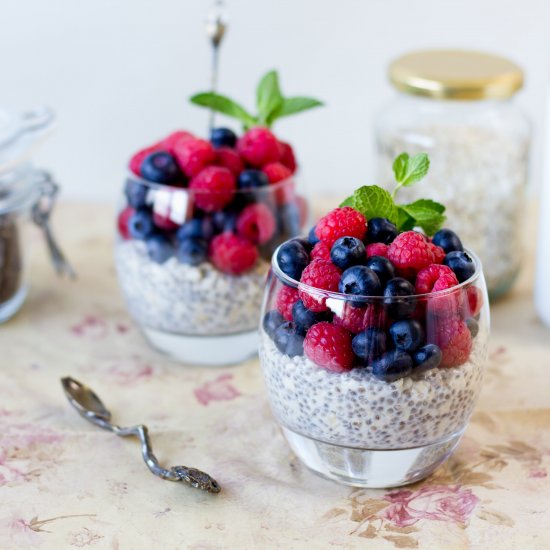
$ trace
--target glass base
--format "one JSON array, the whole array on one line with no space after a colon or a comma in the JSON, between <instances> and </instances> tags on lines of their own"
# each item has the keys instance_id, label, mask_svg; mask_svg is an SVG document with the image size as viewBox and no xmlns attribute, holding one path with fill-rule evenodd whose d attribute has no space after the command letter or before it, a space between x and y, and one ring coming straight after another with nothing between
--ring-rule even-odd
<instances>
[{"instance_id":1,"label":"glass base","mask_svg":"<svg viewBox=\"0 0 550 550\"><path fill-rule=\"evenodd\" d=\"M463 430L445 439L429 445L414 448L390 450L372 450L339 446L309 438L283 427L283 434L294 452L305 465L319 475L346 485L364 488L383 488L398 487L416 482L427 477L449 457L461 438Z\"/></svg>"},{"instance_id":2,"label":"glass base","mask_svg":"<svg viewBox=\"0 0 550 550\"><path fill-rule=\"evenodd\" d=\"M226 366L240 363L255 356L258 349L258 334L257 330L230 335L210 336L192 336L162 331L146 327L141 327L146 338L154 348L187 365L206 366Z\"/></svg>"},{"instance_id":3,"label":"glass base","mask_svg":"<svg viewBox=\"0 0 550 550\"><path fill-rule=\"evenodd\" d=\"M20 309L24 302L26 298L28 292L28 288L26 286L22 286L17 292L17 293L4 303L0 303L0 323L6 322L9 319Z\"/></svg>"}]
</instances>

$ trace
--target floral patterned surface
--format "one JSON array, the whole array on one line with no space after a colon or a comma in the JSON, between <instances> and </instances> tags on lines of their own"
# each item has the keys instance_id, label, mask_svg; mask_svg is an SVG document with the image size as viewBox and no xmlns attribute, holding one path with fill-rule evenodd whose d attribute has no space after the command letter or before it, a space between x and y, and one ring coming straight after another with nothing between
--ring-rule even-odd
<instances>
[{"instance_id":1,"label":"floral patterned surface","mask_svg":"<svg viewBox=\"0 0 550 550\"><path fill-rule=\"evenodd\" d=\"M494 333L485 385L473 421L454 456L429 479L409 487L390 490L357 490L324 480L305 469L290 452L271 417L256 359L238 367L218 369L181 367L150 350L128 318L116 284L110 249L110 210L99 206L64 205L58 218L58 229L71 228L63 238L81 276L74 283L55 280L38 241L32 268L32 292L24 310L0 331L0 549L28 548L185 548L199 550L230 548L470 548L550 548L550 330L539 325L531 305L528 267L515 291L492 309ZM119 439L84 422L65 402L58 379L69 374L95 388L120 424L147 422L161 463L193 465L212 473L224 488L220 495L209 495L152 477L141 461L137 443Z\"/></svg>"}]
</instances>

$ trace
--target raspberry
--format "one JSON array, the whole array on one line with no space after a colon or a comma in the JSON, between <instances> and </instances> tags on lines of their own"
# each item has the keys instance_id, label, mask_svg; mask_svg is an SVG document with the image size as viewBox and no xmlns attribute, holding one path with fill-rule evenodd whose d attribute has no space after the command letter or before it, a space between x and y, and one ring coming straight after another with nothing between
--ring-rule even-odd
<instances>
[{"instance_id":1,"label":"raspberry","mask_svg":"<svg viewBox=\"0 0 550 550\"><path fill-rule=\"evenodd\" d=\"M477 316L480 312L482 308L483 304L483 295L482 291L478 288L474 286L471 286L466 289L467 302L469 311L467 317L473 317Z\"/></svg>"},{"instance_id":2,"label":"raspberry","mask_svg":"<svg viewBox=\"0 0 550 550\"><path fill-rule=\"evenodd\" d=\"M338 291L338 286L341 276L341 270L329 261L321 259L314 259L303 271L301 277L300 282L320 290L330 291L334 292ZM328 309L325 304L327 298L322 295L322 292L318 293L308 289L300 288L299 291L300 297L307 308L314 312L326 311Z\"/></svg>"},{"instance_id":3,"label":"raspberry","mask_svg":"<svg viewBox=\"0 0 550 550\"><path fill-rule=\"evenodd\" d=\"M378 256L387 257L388 245L383 243L372 243L366 246L366 253L367 257Z\"/></svg>"},{"instance_id":4,"label":"raspberry","mask_svg":"<svg viewBox=\"0 0 550 550\"><path fill-rule=\"evenodd\" d=\"M464 321L455 317L441 321L428 326L428 342L437 344L441 348L443 356L440 367L456 367L466 362L470 354L472 347L472 339L470 331Z\"/></svg>"},{"instance_id":5,"label":"raspberry","mask_svg":"<svg viewBox=\"0 0 550 550\"><path fill-rule=\"evenodd\" d=\"M205 168L190 181L189 188L194 191L193 195L196 205L203 210L207 212L211 212L222 209L225 206L232 200L236 186L234 176L227 168L211 166Z\"/></svg>"},{"instance_id":6,"label":"raspberry","mask_svg":"<svg viewBox=\"0 0 550 550\"><path fill-rule=\"evenodd\" d=\"M432 249L432 244L420 233L413 231L408 231L398 235L389 246L387 257L395 266L403 276L410 276L433 263L434 263L434 253Z\"/></svg>"},{"instance_id":7,"label":"raspberry","mask_svg":"<svg viewBox=\"0 0 550 550\"><path fill-rule=\"evenodd\" d=\"M153 222L155 226L162 230L169 231L175 230L179 225L170 219L168 215L161 214L157 212L153 212Z\"/></svg>"},{"instance_id":8,"label":"raspberry","mask_svg":"<svg viewBox=\"0 0 550 550\"><path fill-rule=\"evenodd\" d=\"M340 373L348 371L352 368L354 360L354 354L352 348L352 339L351 334L342 327L326 322L321 322L312 326L307 333L304 342L304 351L307 357L316 364L331 371Z\"/></svg>"},{"instance_id":9,"label":"raspberry","mask_svg":"<svg viewBox=\"0 0 550 550\"><path fill-rule=\"evenodd\" d=\"M156 144L139 151L132 156L129 162L129 169L136 175L141 177L141 165L144 159L151 153L161 151L162 149L160 144Z\"/></svg>"},{"instance_id":10,"label":"raspberry","mask_svg":"<svg viewBox=\"0 0 550 550\"><path fill-rule=\"evenodd\" d=\"M215 150L215 156L214 165L224 167L230 170L235 177L237 178L244 168L242 161L236 151L228 147L221 147Z\"/></svg>"},{"instance_id":11,"label":"raspberry","mask_svg":"<svg viewBox=\"0 0 550 550\"><path fill-rule=\"evenodd\" d=\"M216 236L210 243L209 255L214 266L225 273L237 275L242 273L253 267L257 260L258 256L258 252L255 246L245 239L228 232Z\"/></svg>"},{"instance_id":12,"label":"raspberry","mask_svg":"<svg viewBox=\"0 0 550 550\"><path fill-rule=\"evenodd\" d=\"M311 251L310 256L311 259L321 259L325 260L330 261L331 247L324 242L320 241L316 243Z\"/></svg>"},{"instance_id":13,"label":"raspberry","mask_svg":"<svg viewBox=\"0 0 550 550\"><path fill-rule=\"evenodd\" d=\"M318 223L315 230L315 234L320 240L325 242L329 247L338 239L345 236L355 237L362 241L367 231L367 222L365 218L361 213L350 207L341 207L333 210L323 217Z\"/></svg>"},{"instance_id":14,"label":"raspberry","mask_svg":"<svg viewBox=\"0 0 550 550\"><path fill-rule=\"evenodd\" d=\"M185 131L175 131L159 143L169 152L173 154L175 149L176 145L180 144L188 140L196 140L197 138L190 133Z\"/></svg>"},{"instance_id":15,"label":"raspberry","mask_svg":"<svg viewBox=\"0 0 550 550\"><path fill-rule=\"evenodd\" d=\"M285 320L289 321L293 321L292 310L293 306L299 299L298 289L287 286L283 286L280 290L277 295L276 302L276 307L279 312L284 318Z\"/></svg>"},{"instance_id":16,"label":"raspberry","mask_svg":"<svg viewBox=\"0 0 550 550\"><path fill-rule=\"evenodd\" d=\"M444 259L446 254L444 250L439 246L435 245L431 242L431 249L434 255L434 263L436 264L440 264L442 263Z\"/></svg>"},{"instance_id":17,"label":"raspberry","mask_svg":"<svg viewBox=\"0 0 550 550\"><path fill-rule=\"evenodd\" d=\"M276 230L276 220L270 208L265 203L257 203L246 206L239 216L236 227L238 234L256 244L264 244L272 238Z\"/></svg>"},{"instance_id":18,"label":"raspberry","mask_svg":"<svg viewBox=\"0 0 550 550\"><path fill-rule=\"evenodd\" d=\"M295 184L293 180L289 178L293 175L289 169L279 162L275 162L265 165L262 170L267 176L270 184L279 184L274 191L275 197L277 204L282 205L292 202L295 196Z\"/></svg>"},{"instance_id":19,"label":"raspberry","mask_svg":"<svg viewBox=\"0 0 550 550\"><path fill-rule=\"evenodd\" d=\"M252 166L259 168L272 162L278 162L280 155L279 145L277 140L273 134L269 129L261 127L257 127L249 130L237 141L237 151L246 163Z\"/></svg>"},{"instance_id":20,"label":"raspberry","mask_svg":"<svg viewBox=\"0 0 550 550\"><path fill-rule=\"evenodd\" d=\"M359 308L346 304L345 305L342 312L338 315L334 315L333 323L344 328L350 332L356 334L368 328L378 328L385 329L387 323L383 308L374 304L370 304L363 308Z\"/></svg>"},{"instance_id":21,"label":"raspberry","mask_svg":"<svg viewBox=\"0 0 550 550\"><path fill-rule=\"evenodd\" d=\"M450 288L457 285L458 281L453 271L447 266L437 264L433 264L420 270L416 278L416 282L415 286L417 294L425 294Z\"/></svg>"},{"instance_id":22,"label":"raspberry","mask_svg":"<svg viewBox=\"0 0 550 550\"><path fill-rule=\"evenodd\" d=\"M119 233L125 241L130 238L128 224L129 220L135 212L135 209L131 207L127 207L119 213L117 220L117 225Z\"/></svg>"},{"instance_id":23,"label":"raspberry","mask_svg":"<svg viewBox=\"0 0 550 550\"><path fill-rule=\"evenodd\" d=\"M280 162L284 165L293 173L297 170L297 165L294 153L292 147L288 143L279 141Z\"/></svg>"},{"instance_id":24,"label":"raspberry","mask_svg":"<svg viewBox=\"0 0 550 550\"><path fill-rule=\"evenodd\" d=\"M215 158L215 153L211 143L202 139L188 139L176 142L173 146L173 154L177 161L181 169L185 174L189 178L193 177L200 173L206 166L214 162Z\"/></svg>"}]
</instances>

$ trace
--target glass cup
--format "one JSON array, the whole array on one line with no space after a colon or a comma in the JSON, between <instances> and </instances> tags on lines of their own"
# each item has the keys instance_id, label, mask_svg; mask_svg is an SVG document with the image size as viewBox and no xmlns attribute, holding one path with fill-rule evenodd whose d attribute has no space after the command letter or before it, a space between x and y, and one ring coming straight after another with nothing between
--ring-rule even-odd
<instances>
[{"instance_id":1,"label":"glass cup","mask_svg":"<svg viewBox=\"0 0 550 550\"><path fill-rule=\"evenodd\" d=\"M257 353L257 325L270 258L279 244L302 231L308 216L306 200L298 192L295 177L273 184L234 192L228 205L217 211L206 211L202 208L216 193L154 183L130 174L126 179L124 198L119 209L115 256L118 278L130 314L152 346L186 364L223 365L238 363ZM238 239L241 248L231 249L220 245L216 253L213 248L224 234L232 247Z\"/></svg>"},{"instance_id":2,"label":"glass cup","mask_svg":"<svg viewBox=\"0 0 550 550\"><path fill-rule=\"evenodd\" d=\"M486 287L479 258L472 254L476 267L475 274L468 280L450 289L422 295L386 298L382 296L360 297L319 290L291 279L279 268L275 253L265 293L260 332L260 360L272 412L291 448L304 464L320 475L348 485L360 487L395 487L415 482L428 476L451 455L466 428L480 391L487 350L490 320ZM291 320L290 305L303 297L319 305L321 322L339 326L339 353L354 353L352 369L334 368L322 353L312 351L309 346L312 328L306 334L296 331L290 346L283 336L290 326L281 322ZM384 354L397 353L390 330L399 320L413 320L420 331L421 345L442 353L438 358L423 363L418 351L400 352L409 355L396 371L384 370Z\"/></svg>"}]
</instances>

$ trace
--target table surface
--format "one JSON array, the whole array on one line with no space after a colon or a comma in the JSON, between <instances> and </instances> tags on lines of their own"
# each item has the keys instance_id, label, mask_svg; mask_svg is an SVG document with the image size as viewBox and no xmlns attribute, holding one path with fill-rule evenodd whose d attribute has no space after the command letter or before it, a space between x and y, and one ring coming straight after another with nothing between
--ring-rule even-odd
<instances>
[{"instance_id":1,"label":"table surface","mask_svg":"<svg viewBox=\"0 0 550 550\"><path fill-rule=\"evenodd\" d=\"M320 478L301 465L289 450L270 414L257 359L232 368L185 368L151 350L128 317L116 282L112 254L113 211L107 206L64 203L57 212L55 227L80 276L75 282L55 278L38 237L31 263L31 293L23 310L0 330L0 548L164 548L214 549L223 548L364 548L367 540L370 548L550 548L550 330L539 323L532 305L533 250L530 243L521 279L509 296L492 306L492 337L484 387L473 419L455 455L429 479L402 490L355 490ZM122 426L144 421L150 428L156 453L162 463L193 465L211 473L224 488L219 495L207 494L151 476L141 460L137 442L119 439L84 422L65 401L59 379L69 374L95 388ZM532 243L533 224L525 230Z\"/></svg>"}]
</instances>

